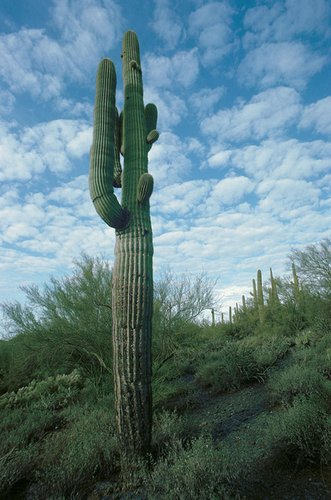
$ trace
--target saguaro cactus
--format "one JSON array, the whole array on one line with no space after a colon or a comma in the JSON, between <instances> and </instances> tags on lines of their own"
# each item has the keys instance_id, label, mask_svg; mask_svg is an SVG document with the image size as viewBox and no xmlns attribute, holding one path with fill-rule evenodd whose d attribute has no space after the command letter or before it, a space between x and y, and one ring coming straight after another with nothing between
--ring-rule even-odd
<instances>
[{"instance_id":1,"label":"saguaro cactus","mask_svg":"<svg viewBox=\"0 0 331 500\"><path fill-rule=\"evenodd\" d=\"M257 296L258 308L260 323L263 324L264 320L264 302L263 291L262 274L261 270L257 270Z\"/></svg>"},{"instance_id":2,"label":"saguaro cactus","mask_svg":"<svg viewBox=\"0 0 331 500\"><path fill-rule=\"evenodd\" d=\"M279 300L277 288L277 284L276 280L273 275L272 268L270 268L270 303L274 305L279 305Z\"/></svg>"},{"instance_id":3,"label":"saguaro cactus","mask_svg":"<svg viewBox=\"0 0 331 500\"><path fill-rule=\"evenodd\" d=\"M122 49L124 92L124 110L119 116L115 103L116 76L115 67L109 59L105 59L100 63L97 75L93 138L90 159L90 193L97 212L105 222L116 230L115 259L112 284L113 336L113 365L117 430L122 450L128 455L141 455L149 449L151 435L151 334L153 299L153 271L152 264L153 248L149 201L153 188L153 177L147 172L148 152L158 136L156 129L157 111L155 104L143 104L143 89L138 40L135 32L129 31L124 35ZM117 199L113 187L122 187L121 204ZM123 172L120 160L120 152L124 157Z\"/></svg>"},{"instance_id":4,"label":"saguaro cactus","mask_svg":"<svg viewBox=\"0 0 331 500\"><path fill-rule=\"evenodd\" d=\"M253 277L252 281L253 289L253 294L252 292L253 298L254 307L257 308L258 306L257 288L256 284L256 281Z\"/></svg>"}]
</instances>

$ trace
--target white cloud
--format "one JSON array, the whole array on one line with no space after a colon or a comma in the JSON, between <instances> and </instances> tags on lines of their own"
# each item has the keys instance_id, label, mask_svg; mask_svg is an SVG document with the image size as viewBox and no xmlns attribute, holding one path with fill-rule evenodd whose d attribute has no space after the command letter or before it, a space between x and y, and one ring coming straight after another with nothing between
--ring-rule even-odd
<instances>
[{"instance_id":1,"label":"white cloud","mask_svg":"<svg viewBox=\"0 0 331 500\"><path fill-rule=\"evenodd\" d=\"M0 116L9 114L12 110L15 102L15 97L11 92L4 90L0 90Z\"/></svg>"},{"instance_id":2,"label":"white cloud","mask_svg":"<svg viewBox=\"0 0 331 500\"><path fill-rule=\"evenodd\" d=\"M286 141L265 141L260 148L249 147L241 152L234 160L239 163L241 156L246 162L246 171L255 176L260 176L261 179L264 176L270 176L278 179L283 177L295 179L304 179L315 178L327 171L331 166L331 144L320 141L300 142L294 139ZM248 154L248 157L244 157Z\"/></svg>"},{"instance_id":3,"label":"white cloud","mask_svg":"<svg viewBox=\"0 0 331 500\"><path fill-rule=\"evenodd\" d=\"M148 54L144 57L143 66L147 85L151 86L153 88L171 88L179 85L186 88L192 85L195 81L199 72L199 65L196 48L188 51L179 51L173 57L157 56L153 54Z\"/></svg>"},{"instance_id":4,"label":"white cloud","mask_svg":"<svg viewBox=\"0 0 331 500\"><path fill-rule=\"evenodd\" d=\"M301 0L299 6L297 0L288 0L284 2L274 2L270 6L262 5L248 9L245 15L244 24L246 30L251 30L245 34L244 39L245 45L256 44L260 44L264 41L287 41L298 35L321 34L330 34L330 3L326 0Z\"/></svg>"},{"instance_id":5,"label":"white cloud","mask_svg":"<svg viewBox=\"0 0 331 500\"><path fill-rule=\"evenodd\" d=\"M331 144L319 140L307 142L300 142L296 139L292 139L280 141L270 139L264 141L258 145L250 145L240 149L222 150L215 147L207 161L208 165L214 168L228 166L244 171L250 177L259 180L266 178L280 179L282 178L303 179L316 178L328 171L331 167Z\"/></svg>"},{"instance_id":6,"label":"white cloud","mask_svg":"<svg viewBox=\"0 0 331 500\"><path fill-rule=\"evenodd\" d=\"M322 99L305 107L299 126L303 128L310 128L318 133L327 135L331 134L331 96Z\"/></svg>"},{"instance_id":7,"label":"white cloud","mask_svg":"<svg viewBox=\"0 0 331 500\"><path fill-rule=\"evenodd\" d=\"M13 180L22 181L31 179L33 175L42 173L45 169L57 174L70 170L72 159L82 157L89 152L91 141L91 126L85 122L77 120L55 120L47 123L42 123L32 127L16 131L9 125L3 125L0 140L0 180L5 181Z\"/></svg>"},{"instance_id":8,"label":"white cloud","mask_svg":"<svg viewBox=\"0 0 331 500\"><path fill-rule=\"evenodd\" d=\"M145 103L152 102L157 106L158 112L158 121L157 128L163 133L169 129L179 124L187 114L187 108L184 100L168 90L164 90L159 92L149 87L144 87L144 99Z\"/></svg>"},{"instance_id":9,"label":"white cloud","mask_svg":"<svg viewBox=\"0 0 331 500\"><path fill-rule=\"evenodd\" d=\"M209 65L216 63L231 51L236 45L231 27L234 11L227 1L221 2L211 2L198 8L189 17L189 30L190 34L197 38L199 47L203 52L202 60L204 64Z\"/></svg>"},{"instance_id":10,"label":"white cloud","mask_svg":"<svg viewBox=\"0 0 331 500\"><path fill-rule=\"evenodd\" d=\"M167 185L171 185L175 182L184 178L190 171L192 166L192 162L189 156L190 151L187 149L191 141L182 139L170 132L165 132L160 135L160 139L154 144L149 154L149 169L155 180L155 184L159 187Z\"/></svg>"},{"instance_id":11,"label":"white cloud","mask_svg":"<svg viewBox=\"0 0 331 500\"><path fill-rule=\"evenodd\" d=\"M58 96L54 102L54 106L58 112L59 112L63 115L65 112L65 116L76 117L80 117L84 116L90 120L93 115L93 105L89 102L78 102L73 99L63 98L65 97Z\"/></svg>"},{"instance_id":12,"label":"white cloud","mask_svg":"<svg viewBox=\"0 0 331 500\"><path fill-rule=\"evenodd\" d=\"M214 111L215 106L223 96L225 91L225 87L220 86L213 88L203 88L197 92L192 94L189 99L189 103L198 114L199 116L204 117L208 115Z\"/></svg>"},{"instance_id":13,"label":"white cloud","mask_svg":"<svg viewBox=\"0 0 331 500\"><path fill-rule=\"evenodd\" d=\"M53 188L48 195L39 192L24 194L22 189L4 191L0 199L0 241L12 246L0 246L0 267L2 276L8 276L7 288L0 283L0 293L9 298L8 283L22 284L22 282L45 280L50 278L43 273L56 272L63 275L63 270L71 267L72 262L82 251L92 255L111 254L110 249L114 246L115 235L113 230L104 224L96 213L89 196L87 175L83 175Z\"/></svg>"},{"instance_id":14,"label":"white cloud","mask_svg":"<svg viewBox=\"0 0 331 500\"><path fill-rule=\"evenodd\" d=\"M300 89L304 88L310 78L321 70L326 62L326 57L318 54L300 42L281 42L279 43L266 43L248 52L239 66L238 71L238 75L241 82L248 85L257 85L263 88L274 85L281 84L289 85Z\"/></svg>"},{"instance_id":15,"label":"white cloud","mask_svg":"<svg viewBox=\"0 0 331 500\"><path fill-rule=\"evenodd\" d=\"M24 28L17 32L0 35L0 77L8 86L10 91L16 93L30 93L33 97L48 100L59 96L64 88L66 81L82 81L91 78L91 73L95 68L96 61L118 40L122 26L122 20L120 11L116 4L110 0L105 0L101 3L96 0L59 0L54 3L53 20L60 31L60 39L53 38L43 29L32 29Z\"/></svg>"},{"instance_id":16,"label":"white cloud","mask_svg":"<svg viewBox=\"0 0 331 500\"><path fill-rule=\"evenodd\" d=\"M293 218L293 209L308 208L309 213L318 203L320 194L320 190L311 183L304 180L296 179L280 179L276 180L266 180L261 182L257 188L257 192L261 197L259 205L263 211L270 211L275 214L279 214L285 218ZM296 213L297 218L301 212Z\"/></svg>"},{"instance_id":17,"label":"white cloud","mask_svg":"<svg viewBox=\"0 0 331 500\"><path fill-rule=\"evenodd\" d=\"M155 0L155 8L154 13L153 20L150 24L155 34L165 42L168 49L174 49L176 46L182 34L183 30L183 26L180 17L175 13L174 9L174 5L170 4L169 0Z\"/></svg>"},{"instance_id":18,"label":"white cloud","mask_svg":"<svg viewBox=\"0 0 331 500\"><path fill-rule=\"evenodd\" d=\"M217 137L222 141L240 141L248 139L260 139L265 137L283 134L286 128L294 123L298 117L301 110L300 97L298 93L293 89L285 87L276 87L278 88L269 89L256 95L247 103L241 102L230 109L221 110L214 115L203 120L201 124L201 130L204 134Z\"/></svg>"},{"instance_id":19,"label":"white cloud","mask_svg":"<svg viewBox=\"0 0 331 500\"><path fill-rule=\"evenodd\" d=\"M191 215L200 211L201 209L201 202L208 194L211 188L211 184L209 181L197 180L193 180L180 183L178 182L171 185L171 189L167 186L157 191L153 197L152 206L153 211L160 212L160 206L161 208L162 214L176 214L177 216L181 216L189 214Z\"/></svg>"},{"instance_id":20,"label":"white cloud","mask_svg":"<svg viewBox=\"0 0 331 500\"><path fill-rule=\"evenodd\" d=\"M34 97L40 97L44 99L48 99L59 94L62 88L62 84L61 79L64 71L68 70L68 73L76 73L75 68L72 63L64 58L58 43L49 39L45 34L44 30L30 29L23 29L16 33L5 34L0 36L0 51L2 55L0 62L0 78L8 85L11 92L28 92Z\"/></svg>"},{"instance_id":21,"label":"white cloud","mask_svg":"<svg viewBox=\"0 0 331 500\"><path fill-rule=\"evenodd\" d=\"M219 200L221 204L230 205L238 203L245 195L251 193L254 188L254 184L251 180L244 176L239 176L237 177L229 177L222 180L217 183L213 188L213 192L211 196Z\"/></svg>"}]
</instances>

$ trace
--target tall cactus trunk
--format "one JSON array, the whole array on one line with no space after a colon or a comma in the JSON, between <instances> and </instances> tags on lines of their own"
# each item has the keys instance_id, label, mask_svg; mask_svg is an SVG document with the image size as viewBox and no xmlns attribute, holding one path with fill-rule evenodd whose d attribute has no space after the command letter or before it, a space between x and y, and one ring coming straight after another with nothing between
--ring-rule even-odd
<instances>
[{"instance_id":1,"label":"tall cactus trunk","mask_svg":"<svg viewBox=\"0 0 331 500\"><path fill-rule=\"evenodd\" d=\"M113 325L113 366L117 431L122 452L125 457L141 456L149 449L151 438L152 413L151 376L151 344L153 297L153 269L152 265L153 249L149 202L153 187L153 177L147 172L148 154L152 144L159 136L156 130L157 110L153 104L148 104L144 109L142 77L138 42L135 32L129 31L124 35L122 53L124 90L124 111L119 117L115 104L116 73L113 63L107 59L101 62L98 70L94 120L94 130L90 164L90 191L95 208L103 220L116 230L115 261L113 270L112 293ZM119 204L112 187L122 187L122 198ZM124 157L123 174L120 161L120 151Z\"/></svg>"},{"instance_id":2,"label":"tall cactus trunk","mask_svg":"<svg viewBox=\"0 0 331 500\"><path fill-rule=\"evenodd\" d=\"M153 279L152 262L153 250L151 224L149 214L141 213L131 221L128 228L116 231L115 262L113 270L112 293L113 327L113 367L115 390L115 400L118 435L122 446L129 454L133 453L144 454L149 448L151 437L151 349L153 294Z\"/></svg>"},{"instance_id":3,"label":"tall cactus trunk","mask_svg":"<svg viewBox=\"0 0 331 500\"><path fill-rule=\"evenodd\" d=\"M256 284L256 281L253 277L252 281L253 289L253 299L254 307L257 308L258 306L257 288Z\"/></svg>"},{"instance_id":4,"label":"tall cactus trunk","mask_svg":"<svg viewBox=\"0 0 331 500\"><path fill-rule=\"evenodd\" d=\"M260 324L264 324L264 318L265 314L264 307L263 287L262 278L262 274L261 270L257 270L257 295L258 309Z\"/></svg>"},{"instance_id":5,"label":"tall cactus trunk","mask_svg":"<svg viewBox=\"0 0 331 500\"><path fill-rule=\"evenodd\" d=\"M213 307L211 310L212 321L212 325L214 328L215 324L215 312Z\"/></svg>"}]
</instances>

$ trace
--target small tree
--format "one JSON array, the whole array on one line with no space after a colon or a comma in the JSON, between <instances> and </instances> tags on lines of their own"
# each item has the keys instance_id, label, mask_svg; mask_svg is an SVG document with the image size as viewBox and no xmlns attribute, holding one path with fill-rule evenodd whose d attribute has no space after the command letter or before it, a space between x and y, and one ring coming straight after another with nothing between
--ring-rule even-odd
<instances>
[{"instance_id":1,"label":"small tree","mask_svg":"<svg viewBox=\"0 0 331 500\"><path fill-rule=\"evenodd\" d=\"M301 250L292 250L290 257L290 261L295 264L296 270L300 278L300 282L312 292L316 293L325 297L331 297L331 239L326 239L319 243L321 244L310 245Z\"/></svg>"},{"instance_id":2,"label":"small tree","mask_svg":"<svg viewBox=\"0 0 331 500\"><path fill-rule=\"evenodd\" d=\"M153 345L157 361L169 355L176 350L177 341L176 340L177 335L183 334L183 330L199 322L202 312L207 309L211 309L215 306L214 290L216 282L210 281L205 273L201 273L196 275L184 274L176 276L173 271L169 270L164 271L154 285Z\"/></svg>"},{"instance_id":3,"label":"small tree","mask_svg":"<svg viewBox=\"0 0 331 500\"><path fill-rule=\"evenodd\" d=\"M102 373L110 370L107 359L111 357L111 333L112 313L109 301L112 278L112 273L108 263L104 260L83 255L76 263L72 275L61 279L51 278L50 283L39 288L35 285L21 287L26 297L25 306L18 302L2 304L5 328L11 338L6 344L7 353L12 352L11 360L6 369L6 384L13 387L28 384L31 378L48 376L71 371L78 366L89 376L98 380Z\"/></svg>"},{"instance_id":4,"label":"small tree","mask_svg":"<svg viewBox=\"0 0 331 500\"><path fill-rule=\"evenodd\" d=\"M176 329L180 324L196 321L204 310L213 308L215 300L214 297L214 288L216 283L209 280L205 273L201 273L196 275L184 274L176 277L172 271L168 270L163 273L155 285L154 293L155 297L155 307L157 311L156 321L162 323L162 330L167 331Z\"/></svg>"}]
</instances>

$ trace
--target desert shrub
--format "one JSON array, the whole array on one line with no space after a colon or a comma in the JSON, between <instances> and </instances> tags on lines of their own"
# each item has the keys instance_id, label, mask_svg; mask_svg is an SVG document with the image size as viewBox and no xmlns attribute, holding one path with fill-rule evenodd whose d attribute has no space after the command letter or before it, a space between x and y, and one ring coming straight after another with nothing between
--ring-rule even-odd
<instances>
[{"instance_id":1,"label":"desert shrub","mask_svg":"<svg viewBox=\"0 0 331 500\"><path fill-rule=\"evenodd\" d=\"M325 422L324 431L323 431L321 447L321 460L322 464L326 464L327 465L331 464L331 416L329 415Z\"/></svg>"},{"instance_id":2,"label":"desert shrub","mask_svg":"<svg viewBox=\"0 0 331 500\"><path fill-rule=\"evenodd\" d=\"M303 366L309 367L313 370L322 374L326 378L331 378L331 330L324 333L318 329L314 329L309 337L309 346L302 347L298 347L295 351L293 355L295 362Z\"/></svg>"},{"instance_id":3,"label":"desert shrub","mask_svg":"<svg viewBox=\"0 0 331 500\"><path fill-rule=\"evenodd\" d=\"M29 444L25 447L20 449L13 448L0 458L0 496L4 494L3 498L16 498L16 494L19 499L22 493L20 490L20 484L28 484L33 477L33 475L39 464L42 450L39 442Z\"/></svg>"},{"instance_id":4,"label":"desert shrub","mask_svg":"<svg viewBox=\"0 0 331 500\"><path fill-rule=\"evenodd\" d=\"M35 480L38 484L38 490L47 498L61 496L65 498L70 498L92 484L99 478L111 474L118 465L118 450L115 434L113 413L107 408L100 405L96 409L84 409L73 423L60 433L52 435L44 444L41 462L35 475Z\"/></svg>"},{"instance_id":5,"label":"desert shrub","mask_svg":"<svg viewBox=\"0 0 331 500\"><path fill-rule=\"evenodd\" d=\"M10 349L9 344L7 341L3 340L0 339L0 395L3 391L4 393L5 379L5 375L10 365Z\"/></svg>"},{"instance_id":6,"label":"desert shrub","mask_svg":"<svg viewBox=\"0 0 331 500\"><path fill-rule=\"evenodd\" d=\"M314 370L308 366L303 366L296 364L294 364L281 371L274 374L268 383L268 387L273 401L279 403L286 405L291 404L296 397L300 395L306 396L315 395L321 396L322 398L326 399L328 395L328 391L325 384L325 380L319 371Z\"/></svg>"},{"instance_id":7,"label":"desert shrub","mask_svg":"<svg viewBox=\"0 0 331 500\"><path fill-rule=\"evenodd\" d=\"M222 472L222 464L221 455L218 450L214 447L210 438L206 437L200 437L193 441L191 445L186 448L179 442L170 450L166 458L160 460L154 467L147 479L147 490L151 498L178 499L187 499L197 498L201 499L224 498L228 498L229 490L227 483Z\"/></svg>"},{"instance_id":8,"label":"desert shrub","mask_svg":"<svg viewBox=\"0 0 331 500\"><path fill-rule=\"evenodd\" d=\"M247 338L242 341L242 345L251 348L253 353L254 358L258 366L262 369L271 367L276 364L277 361L285 356L289 350L292 344L292 340L286 337L271 335L255 335Z\"/></svg>"},{"instance_id":9,"label":"desert shrub","mask_svg":"<svg viewBox=\"0 0 331 500\"><path fill-rule=\"evenodd\" d=\"M58 375L54 377L49 377L46 379L38 382L34 380L27 386L22 387L15 392L6 393L0 397L0 408L13 408L17 406L29 406L32 402L34 407L57 409L66 405L76 397L83 385L81 376L78 370L75 370L67 375Z\"/></svg>"},{"instance_id":10,"label":"desert shrub","mask_svg":"<svg viewBox=\"0 0 331 500\"><path fill-rule=\"evenodd\" d=\"M209 352L201 358L197 371L197 380L202 386L209 387L215 392L230 390L239 388L242 383L253 379L258 376L259 369L254 358L252 349L246 347L237 342L227 342L219 351L213 352Z\"/></svg>"},{"instance_id":11,"label":"desert shrub","mask_svg":"<svg viewBox=\"0 0 331 500\"><path fill-rule=\"evenodd\" d=\"M269 430L275 442L281 443L284 448L291 452L296 453L300 452L302 457L310 459L316 459L321 457L321 450L325 434L326 422L327 415L325 410L323 401L317 396L308 396L300 395L293 398L293 402L283 410L275 414L272 420Z\"/></svg>"},{"instance_id":12,"label":"desert shrub","mask_svg":"<svg viewBox=\"0 0 331 500\"><path fill-rule=\"evenodd\" d=\"M298 348L308 348L316 343L317 337L316 333L313 329L308 328L299 333L294 339L295 345Z\"/></svg>"},{"instance_id":13,"label":"desert shrub","mask_svg":"<svg viewBox=\"0 0 331 500\"><path fill-rule=\"evenodd\" d=\"M2 408L0 422L0 496L17 483L30 481L34 473L39 468L42 452L42 441L48 436L50 432L55 431L64 425L62 418L49 408L28 408L25 406L16 406L12 408Z\"/></svg>"},{"instance_id":14,"label":"desert shrub","mask_svg":"<svg viewBox=\"0 0 331 500\"><path fill-rule=\"evenodd\" d=\"M162 411L155 414L153 421L153 448L157 451L157 455L160 456L176 442L180 440L184 431L184 426L182 418L174 411Z\"/></svg>"}]
</instances>

